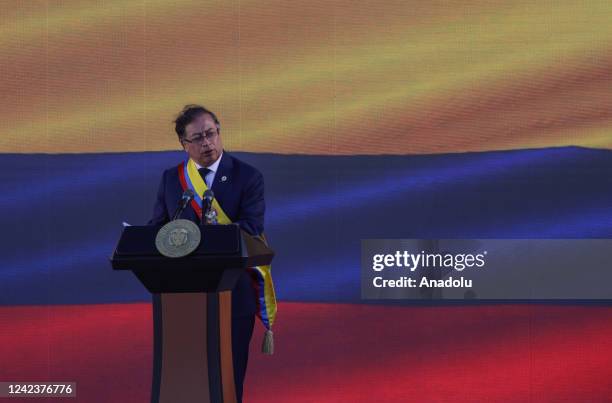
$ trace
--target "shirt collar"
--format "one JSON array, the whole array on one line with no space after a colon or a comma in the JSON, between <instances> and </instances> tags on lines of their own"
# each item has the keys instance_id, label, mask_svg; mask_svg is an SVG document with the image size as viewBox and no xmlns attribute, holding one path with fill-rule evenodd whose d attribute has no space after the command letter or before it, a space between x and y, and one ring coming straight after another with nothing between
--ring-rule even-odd
<instances>
[{"instance_id":1,"label":"shirt collar","mask_svg":"<svg viewBox=\"0 0 612 403\"><path fill-rule=\"evenodd\" d=\"M218 169L221 159L223 156L223 150L220 156L214 163L207 167L206 168L215 173ZM194 160L194 162L198 170L202 168L203 167Z\"/></svg>"}]
</instances>

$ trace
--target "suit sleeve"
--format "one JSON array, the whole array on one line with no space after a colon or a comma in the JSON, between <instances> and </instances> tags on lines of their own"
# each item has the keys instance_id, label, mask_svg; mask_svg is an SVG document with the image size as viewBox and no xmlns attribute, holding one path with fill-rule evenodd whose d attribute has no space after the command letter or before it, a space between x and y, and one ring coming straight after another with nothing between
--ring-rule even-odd
<instances>
[{"instance_id":1,"label":"suit sleeve","mask_svg":"<svg viewBox=\"0 0 612 403\"><path fill-rule=\"evenodd\" d=\"M259 235L263 233L264 229L264 215L265 211L264 188L264 181L262 173L257 172L257 173L245 188L241 198L241 203L239 212L239 216L236 222L247 232L252 235Z\"/></svg>"},{"instance_id":2,"label":"suit sleeve","mask_svg":"<svg viewBox=\"0 0 612 403\"><path fill-rule=\"evenodd\" d=\"M148 225L162 225L170 221L167 211L167 207L165 201L165 180L166 172L162 176L153 210L153 214L151 219L148 223Z\"/></svg>"}]
</instances>

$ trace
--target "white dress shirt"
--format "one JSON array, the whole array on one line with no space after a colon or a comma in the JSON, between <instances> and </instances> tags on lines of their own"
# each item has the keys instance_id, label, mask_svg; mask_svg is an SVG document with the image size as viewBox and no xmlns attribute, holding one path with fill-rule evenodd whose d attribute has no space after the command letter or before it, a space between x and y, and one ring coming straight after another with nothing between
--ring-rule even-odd
<instances>
[{"instance_id":1,"label":"white dress shirt","mask_svg":"<svg viewBox=\"0 0 612 403\"><path fill-rule=\"evenodd\" d=\"M223 157L223 151L220 156L214 163L209 166L205 167L210 170L205 177L204 180L208 188L212 188L211 187L214 182L215 177L222 157ZM201 164L200 166L194 159L194 162L198 170L202 168Z\"/></svg>"}]
</instances>

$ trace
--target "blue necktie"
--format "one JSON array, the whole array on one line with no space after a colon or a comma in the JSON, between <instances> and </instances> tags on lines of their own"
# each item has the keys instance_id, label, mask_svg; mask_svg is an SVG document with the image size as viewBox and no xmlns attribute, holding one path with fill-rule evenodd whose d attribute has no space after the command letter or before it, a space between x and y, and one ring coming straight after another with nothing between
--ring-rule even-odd
<instances>
[{"instance_id":1,"label":"blue necktie","mask_svg":"<svg viewBox=\"0 0 612 403\"><path fill-rule=\"evenodd\" d=\"M207 174L213 171L209 170L211 169L205 168L199 168L198 171L205 183L206 185L206 179L205 179ZM208 188L208 183L207 186Z\"/></svg>"}]
</instances>

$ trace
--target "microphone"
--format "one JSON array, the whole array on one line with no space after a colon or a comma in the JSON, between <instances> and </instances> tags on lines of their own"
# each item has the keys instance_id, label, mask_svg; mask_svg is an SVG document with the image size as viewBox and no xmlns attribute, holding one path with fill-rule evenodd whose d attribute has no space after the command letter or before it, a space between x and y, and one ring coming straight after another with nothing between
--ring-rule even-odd
<instances>
[{"instance_id":1,"label":"microphone","mask_svg":"<svg viewBox=\"0 0 612 403\"><path fill-rule=\"evenodd\" d=\"M190 189L186 189L183 194L173 217L173 221L174 220L178 219L183 211L187 206L190 201L194 198L194 192Z\"/></svg>"},{"instance_id":2,"label":"microphone","mask_svg":"<svg viewBox=\"0 0 612 403\"><path fill-rule=\"evenodd\" d=\"M202 215L202 219L201 221L202 225L212 224L211 220L209 220L209 216L211 211L212 206L212 202L214 198L214 192L209 189L204 192L203 196Z\"/></svg>"}]
</instances>

